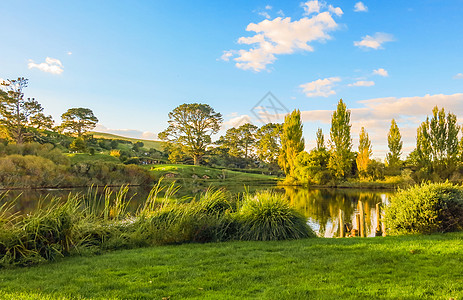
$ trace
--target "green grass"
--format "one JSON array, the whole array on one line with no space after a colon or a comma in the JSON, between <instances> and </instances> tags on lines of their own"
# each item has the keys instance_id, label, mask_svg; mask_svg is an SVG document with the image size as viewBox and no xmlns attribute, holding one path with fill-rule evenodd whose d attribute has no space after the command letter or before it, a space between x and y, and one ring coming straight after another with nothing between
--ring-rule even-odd
<instances>
[{"instance_id":1,"label":"green grass","mask_svg":"<svg viewBox=\"0 0 463 300\"><path fill-rule=\"evenodd\" d=\"M232 181L243 184L247 184L250 182L276 182L279 177L260 174L247 173L222 169L218 169L201 166L174 164L162 164L158 165L153 165L147 166L151 172L155 174L156 178L174 176L173 179L189 179L187 180L195 179L199 180L207 178L207 181L225 181L229 182ZM225 175L225 180L223 179Z\"/></svg>"},{"instance_id":2,"label":"green grass","mask_svg":"<svg viewBox=\"0 0 463 300\"><path fill-rule=\"evenodd\" d=\"M162 145L161 147L162 142L158 141L140 139L130 138L125 137L113 134L97 132L91 132L92 135L93 133L94 138L116 139L131 141L133 143L134 143L139 141L144 143L144 148L149 149L149 148L153 148L160 151L162 150Z\"/></svg>"},{"instance_id":3,"label":"green grass","mask_svg":"<svg viewBox=\"0 0 463 300\"><path fill-rule=\"evenodd\" d=\"M164 246L112 252L105 255L63 258L56 262L29 268L4 269L0 271L0 299L163 299L182 299L186 298L205 299L446 299L463 299L463 260L460 252L463 247L463 233L437 235L388 237L384 238L316 239L270 242L234 242Z\"/></svg>"},{"instance_id":4,"label":"green grass","mask_svg":"<svg viewBox=\"0 0 463 300\"><path fill-rule=\"evenodd\" d=\"M75 163L92 161L103 161L107 162L122 163L119 159L109 155L105 154L96 153L92 155L85 153L74 153L70 154L66 154L70 159L73 164Z\"/></svg>"}]
</instances>

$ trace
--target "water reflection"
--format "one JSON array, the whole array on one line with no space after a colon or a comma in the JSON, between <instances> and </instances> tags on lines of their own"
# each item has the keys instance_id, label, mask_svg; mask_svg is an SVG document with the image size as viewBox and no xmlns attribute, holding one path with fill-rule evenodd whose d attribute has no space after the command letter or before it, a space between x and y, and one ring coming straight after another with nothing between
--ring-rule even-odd
<instances>
[{"instance_id":1,"label":"water reflection","mask_svg":"<svg viewBox=\"0 0 463 300\"><path fill-rule=\"evenodd\" d=\"M285 187L285 193L292 205L307 217L309 223L319 236L330 237L334 237L339 236L339 218L340 210L343 214L345 223L349 223L355 227L356 225L355 215L359 213L358 202L362 201L364 207L366 236L374 236L377 224L376 215L376 204L385 202L388 196L394 192L390 191L387 192L374 190L370 191L350 189L309 189L303 188Z\"/></svg>"},{"instance_id":2,"label":"water reflection","mask_svg":"<svg viewBox=\"0 0 463 300\"><path fill-rule=\"evenodd\" d=\"M356 226L355 216L358 212L358 202L362 200L364 208L366 236L374 236L377 224L376 215L376 203L386 203L388 196L394 192L392 191L342 189L312 189L292 187L278 188L267 185L262 186L227 185L229 186L220 186L234 195L247 191L252 192L259 190L272 189L285 195L290 203L299 211L307 217L309 223L319 236L330 237L339 236L339 215L341 210L344 217L344 222ZM70 193L88 194L88 188L73 188L71 189L48 189L26 190L10 190L7 195L0 203L19 197L15 203L14 210L26 213L34 210L37 206L40 198L44 203L53 197L67 198ZM131 199L128 209L135 212L145 200L150 192L151 187L131 187L126 199ZM207 190L208 185L204 184L182 185L178 192L176 197L194 197ZM117 191L117 186L112 190Z\"/></svg>"}]
</instances>

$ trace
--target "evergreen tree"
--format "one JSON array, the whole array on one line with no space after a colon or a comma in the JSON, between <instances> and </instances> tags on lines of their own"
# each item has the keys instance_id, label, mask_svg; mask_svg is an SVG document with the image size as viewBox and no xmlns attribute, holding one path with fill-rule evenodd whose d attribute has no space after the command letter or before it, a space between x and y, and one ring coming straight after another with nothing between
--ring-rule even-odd
<instances>
[{"instance_id":1,"label":"evergreen tree","mask_svg":"<svg viewBox=\"0 0 463 300\"><path fill-rule=\"evenodd\" d=\"M393 168L395 168L399 166L400 162L400 157L402 149L403 144L400 132L396 122L393 118L391 124L391 126L388 135L388 142L389 152L386 156L386 160L388 167Z\"/></svg>"},{"instance_id":2,"label":"evergreen tree","mask_svg":"<svg viewBox=\"0 0 463 300\"><path fill-rule=\"evenodd\" d=\"M336 177L341 178L346 177L351 169L352 165L352 155L351 150L352 146L350 116L350 112L342 100L341 98L337 106L337 110L333 112L331 123L330 140L330 150L331 154L328 167Z\"/></svg>"},{"instance_id":3,"label":"evergreen tree","mask_svg":"<svg viewBox=\"0 0 463 300\"><path fill-rule=\"evenodd\" d=\"M295 164L296 158L299 153L304 150L304 139L302 136L303 132L302 128L303 126L301 120L300 111L297 109L290 114L286 115L281 134L281 150L280 154L278 158L278 163L285 173L287 177L291 178L295 178Z\"/></svg>"},{"instance_id":4,"label":"evergreen tree","mask_svg":"<svg viewBox=\"0 0 463 300\"><path fill-rule=\"evenodd\" d=\"M362 127L361 130L359 137L359 141L358 154L356 160L358 170L361 177L366 177L371 154L372 154L371 143L371 142L368 135L365 131L364 127Z\"/></svg>"}]
</instances>

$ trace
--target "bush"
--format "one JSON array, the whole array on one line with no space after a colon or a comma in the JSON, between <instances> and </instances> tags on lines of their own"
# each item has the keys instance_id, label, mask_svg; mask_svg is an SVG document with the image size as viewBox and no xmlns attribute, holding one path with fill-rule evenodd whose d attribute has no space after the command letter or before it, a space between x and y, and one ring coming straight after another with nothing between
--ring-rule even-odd
<instances>
[{"instance_id":1,"label":"bush","mask_svg":"<svg viewBox=\"0 0 463 300\"><path fill-rule=\"evenodd\" d=\"M448 183L438 183L417 185L405 190L401 190L391 198L389 206L386 207L385 214L386 225L390 234L425 233L446 232L463 230L463 187L454 185Z\"/></svg>"},{"instance_id":2,"label":"bush","mask_svg":"<svg viewBox=\"0 0 463 300\"><path fill-rule=\"evenodd\" d=\"M281 196L271 192L256 193L254 196L247 196L245 202L240 211L240 240L259 240L263 241L274 240L297 239L316 236L306 222L306 218L294 210Z\"/></svg>"}]
</instances>

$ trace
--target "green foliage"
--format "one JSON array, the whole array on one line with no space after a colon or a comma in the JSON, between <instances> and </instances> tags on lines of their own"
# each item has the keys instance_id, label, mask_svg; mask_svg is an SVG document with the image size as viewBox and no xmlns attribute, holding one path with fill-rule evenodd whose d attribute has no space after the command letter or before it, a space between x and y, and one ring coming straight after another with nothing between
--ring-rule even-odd
<instances>
[{"instance_id":1,"label":"green foliage","mask_svg":"<svg viewBox=\"0 0 463 300\"><path fill-rule=\"evenodd\" d=\"M45 116L43 113L43 106L33 98L24 98L23 90L28 84L28 79L23 78L19 78L15 80L8 80L0 85L8 92L0 91L0 124L4 129L8 138L20 144L32 138L32 134L28 127L43 128L50 129L53 125L53 121L51 116Z\"/></svg>"},{"instance_id":2,"label":"green foliage","mask_svg":"<svg viewBox=\"0 0 463 300\"><path fill-rule=\"evenodd\" d=\"M400 157L402 149L403 144L401 135L395 119L392 119L390 129L388 133L388 143L389 151L386 156L386 160L388 168L393 169L398 169L400 162Z\"/></svg>"},{"instance_id":3,"label":"green foliage","mask_svg":"<svg viewBox=\"0 0 463 300\"><path fill-rule=\"evenodd\" d=\"M358 154L356 160L357 168L359 172L360 177L363 178L367 176L367 171L370 161L370 157L372 153L371 144L371 142L369 138L368 133L366 133L364 127L362 127L361 130L359 137L359 141Z\"/></svg>"},{"instance_id":4,"label":"green foliage","mask_svg":"<svg viewBox=\"0 0 463 300\"><path fill-rule=\"evenodd\" d=\"M297 155L304 150L305 145L304 142L302 124L300 112L299 110L294 110L292 113L285 116L285 121L282 127L282 131L280 135L281 141L281 149L280 154L278 158L278 163L285 173L288 178L295 178L295 163Z\"/></svg>"},{"instance_id":5,"label":"green foliage","mask_svg":"<svg viewBox=\"0 0 463 300\"><path fill-rule=\"evenodd\" d=\"M244 157L244 160L248 158L256 148L256 133L258 128L255 125L248 123L242 125L237 128L233 127L227 130L225 136L220 137L216 144L220 145L220 147L225 149L227 153L231 156L238 157Z\"/></svg>"},{"instance_id":6,"label":"green foliage","mask_svg":"<svg viewBox=\"0 0 463 300\"><path fill-rule=\"evenodd\" d=\"M414 186L409 189L400 191L391 198L390 205L386 207L385 217L388 233L395 234L447 232L452 231L463 230L463 187L454 185L447 183L422 184Z\"/></svg>"},{"instance_id":7,"label":"green foliage","mask_svg":"<svg viewBox=\"0 0 463 300\"><path fill-rule=\"evenodd\" d=\"M87 108L71 108L61 115L62 122L60 128L64 131L69 132L73 134L77 134L78 137L81 137L85 133L95 128L96 124L98 123L98 119L94 115L92 110Z\"/></svg>"},{"instance_id":8,"label":"green foliage","mask_svg":"<svg viewBox=\"0 0 463 300\"><path fill-rule=\"evenodd\" d=\"M316 149L320 151L321 150L326 149L325 147L324 136L321 128L319 128L317 129L316 138Z\"/></svg>"},{"instance_id":9,"label":"green foliage","mask_svg":"<svg viewBox=\"0 0 463 300\"><path fill-rule=\"evenodd\" d=\"M280 140L280 136L282 129L282 125L274 123L268 123L259 128L256 134L257 142L256 153L259 159L267 163L272 164L277 164L278 158L279 153L281 145Z\"/></svg>"},{"instance_id":10,"label":"green foliage","mask_svg":"<svg viewBox=\"0 0 463 300\"><path fill-rule=\"evenodd\" d=\"M254 195L246 195L244 203L240 210L240 219L241 224L240 233L240 239L245 240L260 240L264 241L273 240L299 239L301 238L314 237L315 235L306 222L306 218L294 210L280 195L270 192L261 192Z\"/></svg>"},{"instance_id":11,"label":"green foliage","mask_svg":"<svg viewBox=\"0 0 463 300\"><path fill-rule=\"evenodd\" d=\"M159 138L166 142L175 144L194 159L194 164L199 165L202 157L205 153L207 147L212 143L211 139L211 135L216 133L220 130L220 126L223 120L222 115L215 112L213 108L206 104L193 103L191 104L182 104L169 113L169 125L167 129L159 134Z\"/></svg>"},{"instance_id":12,"label":"green foliage","mask_svg":"<svg viewBox=\"0 0 463 300\"><path fill-rule=\"evenodd\" d=\"M87 145L85 141L82 137L78 136L80 137L75 138L71 144L70 143L69 149L74 152L85 152L87 148Z\"/></svg>"},{"instance_id":13,"label":"green foliage","mask_svg":"<svg viewBox=\"0 0 463 300\"><path fill-rule=\"evenodd\" d=\"M350 116L350 112L347 108L341 98L337 106L337 110L333 112L331 121L330 140L330 158L328 167L337 178L344 178L348 176L352 167L352 155L351 151L352 145L351 131Z\"/></svg>"}]
</instances>

